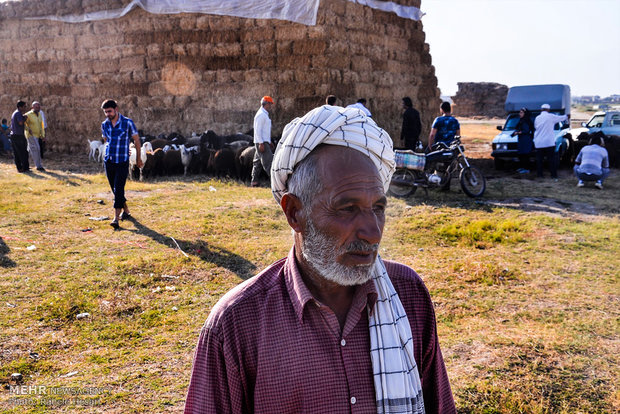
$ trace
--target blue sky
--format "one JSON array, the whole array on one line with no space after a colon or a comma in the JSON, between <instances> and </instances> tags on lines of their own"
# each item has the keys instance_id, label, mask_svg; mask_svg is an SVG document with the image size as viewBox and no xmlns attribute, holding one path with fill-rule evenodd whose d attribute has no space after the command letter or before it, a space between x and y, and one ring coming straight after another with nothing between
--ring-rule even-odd
<instances>
[{"instance_id":1,"label":"blue sky","mask_svg":"<svg viewBox=\"0 0 620 414\"><path fill-rule=\"evenodd\" d=\"M442 95L454 95L457 90L457 82L496 82L510 86L546 83L563 83L571 86L572 95L602 95L620 94L620 0L422 0L421 8L426 14L422 19L426 36Z\"/></svg>"}]
</instances>

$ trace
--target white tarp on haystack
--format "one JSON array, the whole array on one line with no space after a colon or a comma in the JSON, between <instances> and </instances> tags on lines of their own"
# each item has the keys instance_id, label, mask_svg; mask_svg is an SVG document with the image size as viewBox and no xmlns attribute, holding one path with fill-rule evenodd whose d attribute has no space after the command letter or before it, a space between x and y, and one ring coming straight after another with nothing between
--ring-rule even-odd
<instances>
[{"instance_id":1,"label":"white tarp on haystack","mask_svg":"<svg viewBox=\"0 0 620 414\"><path fill-rule=\"evenodd\" d=\"M418 21L421 19L424 14L420 9L412 6L405 6L395 3L391 1L371 0L348 0L350 1L376 9L388 12L392 12L396 14L400 17Z\"/></svg>"},{"instance_id":2,"label":"white tarp on haystack","mask_svg":"<svg viewBox=\"0 0 620 414\"><path fill-rule=\"evenodd\" d=\"M139 7L150 13L159 14L198 13L234 16L246 18L271 19L285 20L308 25L316 25L316 20L319 0L171 0L134 0L122 9L106 10L77 15L54 15L31 17L27 19L43 19L74 23L118 18L128 14L134 7ZM423 14L418 8L410 6L403 6L390 1L370 0L348 0L350 1L388 12L393 12L402 17L419 21Z\"/></svg>"}]
</instances>

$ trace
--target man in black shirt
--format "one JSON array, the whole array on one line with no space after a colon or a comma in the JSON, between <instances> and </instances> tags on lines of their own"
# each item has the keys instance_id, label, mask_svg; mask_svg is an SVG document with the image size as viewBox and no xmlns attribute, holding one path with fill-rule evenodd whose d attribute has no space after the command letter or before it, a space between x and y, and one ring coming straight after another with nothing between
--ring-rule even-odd
<instances>
[{"instance_id":1,"label":"man in black shirt","mask_svg":"<svg viewBox=\"0 0 620 414\"><path fill-rule=\"evenodd\" d=\"M419 112L413 108L412 100L408 97L403 97L403 106L404 110L403 115L403 121L402 125L401 138L404 142L405 148L415 151L418 144L419 138L421 131L421 124Z\"/></svg>"}]
</instances>

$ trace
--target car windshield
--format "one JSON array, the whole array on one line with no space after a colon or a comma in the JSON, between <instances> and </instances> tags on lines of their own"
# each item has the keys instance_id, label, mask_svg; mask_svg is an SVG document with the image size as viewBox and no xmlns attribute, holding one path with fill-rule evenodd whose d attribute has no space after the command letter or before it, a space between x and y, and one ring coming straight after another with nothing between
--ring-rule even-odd
<instances>
[{"instance_id":1,"label":"car windshield","mask_svg":"<svg viewBox=\"0 0 620 414\"><path fill-rule=\"evenodd\" d=\"M520 118L518 113L513 113L515 114L510 114L507 119L503 129L504 131L508 131L515 130ZM531 115L532 123L533 123L535 118L537 114L533 114Z\"/></svg>"},{"instance_id":2,"label":"car windshield","mask_svg":"<svg viewBox=\"0 0 620 414\"><path fill-rule=\"evenodd\" d=\"M515 130L520 118L518 114L510 114L507 119L503 129L506 131Z\"/></svg>"},{"instance_id":3,"label":"car windshield","mask_svg":"<svg viewBox=\"0 0 620 414\"><path fill-rule=\"evenodd\" d=\"M589 122L587 123L586 127L590 128L594 128L601 127L604 120L605 115L604 114L602 115L597 115L593 116Z\"/></svg>"}]
</instances>

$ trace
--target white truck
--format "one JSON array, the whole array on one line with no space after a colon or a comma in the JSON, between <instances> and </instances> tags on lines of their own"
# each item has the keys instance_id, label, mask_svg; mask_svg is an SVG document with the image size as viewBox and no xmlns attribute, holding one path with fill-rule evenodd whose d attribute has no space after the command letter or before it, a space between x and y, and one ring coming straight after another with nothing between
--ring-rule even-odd
<instances>
[{"instance_id":1,"label":"white truck","mask_svg":"<svg viewBox=\"0 0 620 414\"><path fill-rule=\"evenodd\" d=\"M518 137L512 135L519 120L519 110L524 107L531 112L532 123L540 113L541 104L549 104L551 108L549 112L562 115L570 113L571 96L569 86L560 84L548 84L546 85L538 85L516 86L509 89L505 103L505 109L507 116L504 126L496 126L500 133L492 140L492 154L496 169L502 169L508 161L518 161L518 153L517 149ZM556 141L559 146L560 160L566 163L570 162L572 154L573 140L569 132L569 121L555 125Z\"/></svg>"}]
</instances>

